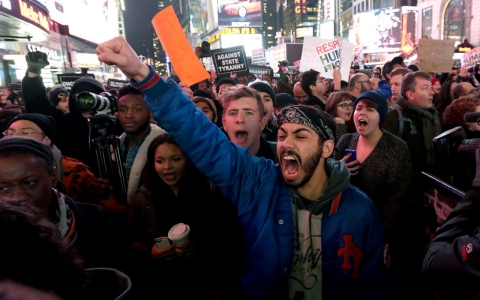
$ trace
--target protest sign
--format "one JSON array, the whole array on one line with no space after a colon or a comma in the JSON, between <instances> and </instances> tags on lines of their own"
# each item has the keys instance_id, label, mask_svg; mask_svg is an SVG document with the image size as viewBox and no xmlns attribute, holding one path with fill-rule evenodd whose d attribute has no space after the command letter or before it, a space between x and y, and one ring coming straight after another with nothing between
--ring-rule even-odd
<instances>
[{"instance_id":1,"label":"protest sign","mask_svg":"<svg viewBox=\"0 0 480 300\"><path fill-rule=\"evenodd\" d=\"M107 88L110 89L118 89L122 87L127 84L129 84L129 81L125 80L115 79L108 79L107 84Z\"/></svg>"},{"instance_id":2,"label":"protest sign","mask_svg":"<svg viewBox=\"0 0 480 300\"><path fill-rule=\"evenodd\" d=\"M235 73L239 76L245 76L249 74L249 68L248 70L247 60L244 49L243 45L234 47L211 50L212 58L217 73L217 77L223 78L226 77L230 77L230 73Z\"/></svg>"},{"instance_id":3,"label":"protest sign","mask_svg":"<svg viewBox=\"0 0 480 300\"><path fill-rule=\"evenodd\" d=\"M158 37L181 81L187 83L188 85L192 85L206 79L210 76L194 52L187 39L185 33L184 33L172 6L170 5L155 15L155 16L152 20L152 24Z\"/></svg>"},{"instance_id":4,"label":"protest sign","mask_svg":"<svg viewBox=\"0 0 480 300\"><path fill-rule=\"evenodd\" d=\"M273 71L270 67L265 66L253 65L249 65L248 68L249 68L249 72L254 75L257 79L261 79L264 74L267 74L272 75Z\"/></svg>"},{"instance_id":5,"label":"protest sign","mask_svg":"<svg viewBox=\"0 0 480 300\"><path fill-rule=\"evenodd\" d=\"M417 53L418 66L421 71L430 72L447 73L451 71L453 59L454 50L455 50L454 46L455 40L442 40L424 39L420 39L419 41Z\"/></svg>"},{"instance_id":6,"label":"protest sign","mask_svg":"<svg viewBox=\"0 0 480 300\"><path fill-rule=\"evenodd\" d=\"M314 37L305 37L304 40L300 65L300 71L303 72L313 69L320 72L321 76L328 78L333 78L333 71L335 67L341 67L342 71L342 80L348 80L348 75L353 53L353 44L347 43L341 38L331 40ZM347 48L344 53L343 48ZM346 59L342 60L343 56Z\"/></svg>"},{"instance_id":7,"label":"protest sign","mask_svg":"<svg viewBox=\"0 0 480 300\"><path fill-rule=\"evenodd\" d=\"M475 67L476 64L480 64L480 47L473 49L468 52L466 52L463 56L461 60L461 64L463 68L468 69L474 67Z\"/></svg>"},{"instance_id":8,"label":"protest sign","mask_svg":"<svg viewBox=\"0 0 480 300\"><path fill-rule=\"evenodd\" d=\"M68 73L64 73L62 74L57 74L58 81L66 90L70 91L75 81L80 78L87 76L94 78L95 78L93 74L88 74Z\"/></svg>"}]
</instances>

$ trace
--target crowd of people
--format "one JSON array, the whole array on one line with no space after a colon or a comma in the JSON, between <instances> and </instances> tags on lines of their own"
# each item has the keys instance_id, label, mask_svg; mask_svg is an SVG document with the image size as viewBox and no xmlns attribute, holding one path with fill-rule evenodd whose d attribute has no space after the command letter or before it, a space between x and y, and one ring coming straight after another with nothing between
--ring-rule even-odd
<instances>
[{"instance_id":1,"label":"crowd of people","mask_svg":"<svg viewBox=\"0 0 480 300\"><path fill-rule=\"evenodd\" d=\"M24 78L15 87L20 98L9 104L0 90L0 122L4 137L0 139L0 236L5 239L0 246L0 289L10 300L24 293L43 299L145 299L152 297L166 299L458 299L480 296L477 256L479 220L476 210L480 186L480 149L476 159L464 154L451 155L454 164L439 160L434 138L447 130L459 127L467 139L478 138L480 123L463 120L467 112L480 112L480 98L473 77L463 71L446 74L425 73L413 64L406 67L401 56L368 73L352 67L349 78L342 78L338 67L330 80L314 69L292 76L288 72L279 78L267 73L260 78L231 74L230 78L209 78L190 86L180 81L174 70L169 80L163 80L151 66L144 65L122 37L98 45L98 60L115 65L130 79L130 83L113 92L118 98L113 136L119 139L119 155L110 158L122 164L127 185L125 204L117 199L116 186L95 172L96 158L91 149L93 111L79 106L75 98L83 91L99 94L106 91L101 83L87 76L77 80L69 91L58 85L47 91L39 73L48 63L46 55L35 51L26 56L28 68ZM440 229L424 200L424 171L468 193ZM180 244L171 236L180 223L188 239Z\"/></svg>"}]
</instances>

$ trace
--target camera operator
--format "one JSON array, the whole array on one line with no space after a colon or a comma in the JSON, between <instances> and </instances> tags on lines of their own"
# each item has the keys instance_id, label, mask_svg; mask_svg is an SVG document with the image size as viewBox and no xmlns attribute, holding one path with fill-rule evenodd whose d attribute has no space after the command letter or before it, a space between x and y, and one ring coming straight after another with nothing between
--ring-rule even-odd
<instances>
[{"instance_id":1,"label":"camera operator","mask_svg":"<svg viewBox=\"0 0 480 300\"><path fill-rule=\"evenodd\" d=\"M77 80L73 85L70 91L69 100L69 113L65 112L60 109L51 102L44 86L42 77L40 75L41 69L48 65L47 54L37 51L35 52L30 52L26 55L27 67L26 75L22 81L22 91L26 109L28 113L38 113L53 117L57 125L56 133L57 139L57 145L64 155L72 157L77 159L89 166L93 166L94 162L90 154L89 147L89 127L87 118L88 112L82 111L77 108L76 101L76 95L81 92L86 91L98 94L105 91L103 85L96 80L90 77L84 77Z\"/></svg>"}]
</instances>

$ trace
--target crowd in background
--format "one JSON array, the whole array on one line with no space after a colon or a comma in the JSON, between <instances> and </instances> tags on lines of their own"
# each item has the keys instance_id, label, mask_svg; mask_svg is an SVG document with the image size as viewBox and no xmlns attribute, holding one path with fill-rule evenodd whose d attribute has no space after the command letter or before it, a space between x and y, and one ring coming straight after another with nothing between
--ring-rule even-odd
<instances>
[{"instance_id":1,"label":"crowd in background","mask_svg":"<svg viewBox=\"0 0 480 300\"><path fill-rule=\"evenodd\" d=\"M111 136L119 136L120 156L111 158L124 166L127 185L126 203L119 203L113 186L95 171L96 159L92 154L90 118L94 112L79 107L75 96L84 91L98 94L107 91L102 84L90 77L80 78L69 91L59 85L46 89L39 73L48 63L46 56L38 52L27 54L28 71L23 79L0 91L0 128L4 136L0 141L0 235L3 239L0 248L0 291L36 293L39 299L144 299L152 297L171 299L328 299L438 299L478 295L478 268L467 264L473 250L465 247L460 254L451 249L458 236L442 226L436 237L438 226L434 211L424 203L422 171L428 173L463 191L480 186L474 157L457 152L440 159L434 138L455 127L467 139L480 138L480 122L463 120L466 113L480 111L480 97L476 77L466 70L454 68L447 74L425 73L414 64L405 65L403 57L397 57L374 69L351 68L349 78L341 78L340 68L334 69L333 78L324 78L318 70L290 73L286 67L260 77L231 75L227 78L212 77L190 86L182 84L174 69L167 84L152 72L129 85L108 91L118 97L115 126ZM191 238L186 244L157 248L155 238L168 236L170 228L179 223L189 224ZM322 180L313 184L322 187L321 197L310 199L300 192L306 182L289 184L299 171L315 178L319 164L325 174ZM283 271L284 241L273 235L291 216L293 211L292 229L281 235L295 235L294 262ZM339 261L342 254L333 246L348 241L333 235L345 231L369 237L352 252L352 260ZM301 144L312 133L292 130L288 124L304 124L320 137L318 144L323 152L306 155L315 144ZM163 98L172 102L189 100L197 109L194 114L182 107L161 110ZM473 235L480 224L472 221L462 235ZM320 279L314 283L301 271L303 267ZM461 207L454 211L451 218L461 219ZM479 191L475 188L465 199L474 199ZM350 269L349 264L357 265L357 259L363 261L358 269ZM286 142L296 146L283 152ZM447 278L463 286L449 286ZM190 146L189 140L202 143L197 147ZM459 223L449 219L446 223L457 227ZM197 129L190 119L201 120ZM231 172L226 179L222 168ZM202 112L211 122L205 124Z\"/></svg>"}]
</instances>

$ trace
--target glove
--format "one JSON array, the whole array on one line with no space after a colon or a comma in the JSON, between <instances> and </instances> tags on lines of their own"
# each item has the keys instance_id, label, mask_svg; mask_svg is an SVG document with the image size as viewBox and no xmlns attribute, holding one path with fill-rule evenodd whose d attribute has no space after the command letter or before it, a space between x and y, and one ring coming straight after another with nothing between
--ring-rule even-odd
<instances>
[{"instance_id":1,"label":"glove","mask_svg":"<svg viewBox=\"0 0 480 300\"><path fill-rule=\"evenodd\" d=\"M27 71L32 73L39 74L41 73L41 69L48 65L49 65L49 63L47 59L47 54L43 52L37 51L33 52L29 52L26 56L27 67Z\"/></svg>"},{"instance_id":2,"label":"glove","mask_svg":"<svg viewBox=\"0 0 480 300\"><path fill-rule=\"evenodd\" d=\"M472 186L476 187L480 187L480 149L476 149L475 153L476 159L476 172L475 177L473 181Z\"/></svg>"}]
</instances>

